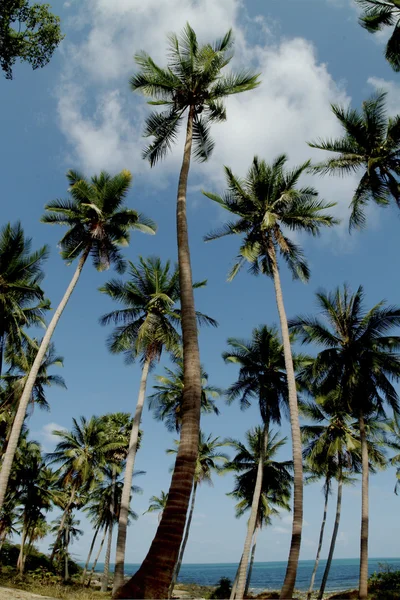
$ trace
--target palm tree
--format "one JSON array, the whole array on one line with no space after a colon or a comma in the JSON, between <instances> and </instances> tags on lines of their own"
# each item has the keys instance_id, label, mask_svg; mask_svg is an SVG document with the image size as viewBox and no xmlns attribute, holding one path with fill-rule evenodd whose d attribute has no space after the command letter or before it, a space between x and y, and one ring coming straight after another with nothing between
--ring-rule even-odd
<instances>
[{"instance_id":1,"label":"palm tree","mask_svg":"<svg viewBox=\"0 0 400 600\"><path fill-rule=\"evenodd\" d=\"M363 13L360 18L360 24L368 31L372 33L380 31L386 26L390 27L395 26L386 46L385 56L392 67L394 71L400 71L400 4L398 0L356 0L363 10Z\"/></svg>"},{"instance_id":2,"label":"palm tree","mask_svg":"<svg viewBox=\"0 0 400 600\"><path fill-rule=\"evenodd\" d=\"M394 456L390 459L390 464L396 467L396 482L394 491L397 496L400 486L400 421L399 416L396 412L393 418L387 424L387 428L389 436L389 447L399 452L399 453Z\"/></svg>"},{"instance_id":3,"label":"palm tree","mask_svg":"<svg viewBox=\"0 0 400 600\"><path fill-rule=\"evenodd\" d=\"M230 272L229 279L234 277L247 260L250 264L250 273L255 274L261 272L273 278L282 336L286 372L287 376L294 468L293 530L289 557L285 579L281 593L281 598L291 598L295 583L300 550L303 512L302 450L297 401L296 385L290 339L282 292L277 254L285 261L295 279L309 280L309 270L301 248L290 240L285 231L304 231L315 236L319 234L322 226L333 226L337 221L325 211L333 206L318 199L318 192L312 187L297 188L301 174L309 168L309 161L291 170L285 170L286 156L281 154L271 165L255 157L245 180L235 176L229 168L225 168L228 190L223 197L209 193L204 194L238 217L237 221L226 223L221 229L206 236L206 241L232 234L244 235L244 239L240 247L238 260Z\"/></svg>"},{"instance_id":4,"label":"palm tree","mask_svg":"<svg viewBox=\"0 0 400 600\"><path fill-rule=\"evenodd\" d=\"M392 198L400 206L400 188L398 182L398 176L400 172L400 116L388 117L385 104L386 92L378 92L363 102L361 111L332 104L332 110L344 129L343 137L333 140L319 140L308 143L311 147L335 153L336 156L329 158L324 162L314 165L311 170L321 175L330 174L346 175L361 172L362 176L350 204L351 212L349 224L350 229L356 227L361 228L366 224L365 207L370 200L381 206L387 206Z\"/></svg>"},{"instance_id":5,"label":"palm tree","mask_svg":"<svg viewBox=\"0 0 400 600\"><path fill-rule=\"evenodd\" d=\"M243 593L243 597L247 596L250 583L255 554L258 533L264 524L269 526L272 516L278 515L280 510L290 510L289 504L291 493L291 487L293 478L291 474L291 463L287 461L281 463L274 460L278 451L286 444L286 438L279 438L277 433L267 432L267 443L265 447L265 427L256 427L246 433L247 445L237 440L229 439L225 442L234 449L236 453L233 459L224 466L224 471L236 472L234 490L228 494L239 501L236 506L236 517L240 517L248 511L252 512L254 493L257 483L260 461L263 460L262 469L263 473L261 493L259 499L255 524L252 534L252 540L251 559ZM231 593L232 598L241 598L238 583L241 569L247 552L243 551L242 558Z\"/></svg>"},{"instance_id":6,"label":"palm tree","mask_svg":"<svg viewBox=\"0 0 400 600\"><path fill-rule=\"evenodd\" d=\"M226 454L222 453L219 449L225 445L225 442L221 441L219 437L213 438L211 434L207 437L200 429L198 448L198 453L192 491L190 509L186 523L185 532L182 542L177 563L174 572L170 588L168 597L171 597L180 571L189 535L195 505L197 486L205 482L212 486L212 471L219 473L221 470L221 463L227 462L228 458ZM176 455L179 451L179 441L175 439L175 444L178 448L168 449L167 453Z\"/></svg>"},{"instance_id":7,"label":"palm tree","mask_svg":"<svg viewBox=\"0 0 400 600\"><path fill-rule=\"evenodd\" d=\"M168 497L168 502L149 552L141 567L121 593L122 597L141 598L154 595L165 596L170 585L184 530L195 470L200 422L201 374L194 300L186 209L187 188L192 150L196 160L205 161L211 155L214 144L210 136L210 127L212 123L226 120L224 101L226 97L253 89L258 85L258 77L248 70L238 73L226 73L225 69L232 58L233 40L231 30L224 37L213 44L199 45L194 30L187 24L180 37L174 34L169 35L168 68L159 67L145 51L134 57L140 69L130 80L131 88L150 98L149 104L166 107L165 111L151 113L146 121L145 137L153 137L153 142L145 149L144 154L152 166L169 152L177 138L178 130L187 114L186 136L178 186L176 211L178 255L182 320L184 372L185 387L180 451L177 457Z\"/></svg>"},{"instance_id":8,"label":"palm tree","mask_svg":"<svg viewBox=\"0 0 400 600\"><path fill-rule=\"evenodd\" d=\"M37 251L31 252L32 239L26 237L21 225L18 221L15 225L7 224L0 230L0 375L1 375L4 356L8 341L14 351L18 350L25 336L23 328L36 324L44 324L44 311L49 308L49 303L44 297L40 284L44 276L43 265L48 256L48 246L43 246Z\"/></svg>"},{"instance_id":9,"label":"palm tree","mask_svg":"<svg viewBox=\"0 0 400 600\"><path fill-rule=\"evenodd\" d=\"M153 414L156 420L165 422L168 431L176 431L178 434L181 430L184 382L184 373L182 359L175 360L177 367L173 370L166 367L164 368L166 375L154 377L159 384L152 387L156 391L148 397L149 409L153 410ZM220 388L213 386L208 383L208 375L201 365L201 410L202 414L208 414L213 413L219 416L219 410L214 401L223 393Z\"/></svg>"},{"instance_id":10,"label":"palm tree","mask_svg":"<svg viewBox=\"0 0 400 600\"><path fill-rule=\"evenodd\" d=\"M400 325L400 307L385 307L383 301L366 311L364 304L364 294L361 285L355 294L351 294L347 286L342 289L338 288L332 293L328 294L322 291L317 294L317 301L324 320L308 317L299 317L291 323L292 330L298 334L303 343L315 343L323 348L309 369L309 374L322 395L334 392L336 402L343 405L345 411L358 420L362 460L362 506L360 556L360 580L359 599L363 600L367 599L368 565L368 524L369 518L368 499L369 457L367 439L366 418L385 416L385 404L389 405L395 412L399 412L398 395L392 383L400 380L400 359L397 353L400 347L400 337L389 335L390 330Z\"/></svg>"},{"instance_id":11,"label":"palm tree","mask_svg":"<svg viewBox=\"0 0 400 600\"><path fill-rule=\"evenodd\" d=\"M14 457L29 401L37 375L57 324L78 281L85 263L90 254L97 270L102 271L109 268L112 263L120 273L126 266L118 247L129 243L131 228L154 234L154 224L133 210L124 208L123 204L131 183L131 174L126 170L113 177L104 172L88 181L80 174L71 170L66 174L70 185L70 200L55 200L46 206L47 212L41 220L45 223L62 225L70 228L60 241L62 258L70 263L79 257L78 265L69 285L48 326L27 379L19 404L0 474L0 510L3 503Z\"/></svg>"},{"instance_id":12,"label":"palm tree","mask_svg":"<svg viewBox=\"0 0 400 600\"><path fill-rule=\"evenodd\" d=\"M69 512L66 518L63 521L63 515L53 522L54 524L52 531L57 534L57 539L53 546L53 553L55 552L59 554L60 559L64 559L64 582L69 581L69 569L68 565L69 559L69 545L76 539L83 535L83 531L79 529L80 521L75 519L73 515ZM59 536L59 532L61 527L61 536Z\"/></svg>"},{"instance_id":13,"label":"palm tree","mask_svg":"<svg viewBox=\"0 0 400 600\"><path fill-rule=\"evenodd\" d=\"M112 451L121 448L123 444L120 439L110 441L105 433L105 422L97 417L93 417L89 420L81 416L80 423L74 418L72 431L56 430L51 433L62 439L52 453L48 454L47 460L51 464L60 464L61 483L69 493L69 498L65 505L60 524L59 532L50 558L51 562L54 557L58 542L61 537L65 519L74 505L79 503L79 495L84 495L97 478L101 478L101 471L107 457Z\"/></svg>"},{"instance_id":14,"label":"palm tree","mask_svg":"<svg viewBox=\"0 0 400 600\"><path fill-rule=\"evenodd\" d=\"M158 497L154 495L150 498L150 502L149 507L143 514L157 512L159 513L158 517L158 521L161 521L162 513L165 508L167 502L168 496L164 491L161 491L161 495Z\"/></svg>"},{"instance_id":15,"label":"palm tree","mask_svg":"<svg viewBox=\"0 0 400 600\"><path fill-rule=\"evenodd\" d=\"M238 379L230 387L226 393L229 404L238 398L242 409L249 408L252 399L257 400L264 425L264 446L267 451L269 426L271 421L280 424L281 420L281 410L287 410L288 400L288 387L285 366L285 360L283 346L279 339L277 330L273 327L261 326L253 330L251 340L244 340L233 338L228 339L229 350L223 353L224 362L237 364L240 368ZM263 468L264 458L260 455L258 464L257 479L254 491L251 514L248 522L246 538L237 578L237 585L233 587L231 596L241 598L245 592L248 564L252 541L256 526L263 484Z\"/></svg>"},{"instance_id":16,"label":"palm tree","mask_svg":"<svg viewBox=\"0 0 400 600\"><path fill-rule=\"evenodd\" d=\"M176 327L180 322L181 312L176 306L180 296L179 273L177 267L173 271L168 260L164 266L158 257L143 258L139 256L139 265L129 264L129 280L125 282L113 279L100 290L124 306L103 316L100 321L104 325L114 322L117 326L108 339L108 346L112 353L124 353L126 361L129 364L140 358L142 365L142 372L137 403L131 431L125 474L125 488L118 532L114 584L115 591L123 584L128 514L130 499L130 491L138 443L139 430L145 397L148 374L151 367L161 356L163 349L175 355L180 353L180 335ZM215 321L200 313L195 313L199 322L216 325ZM194 283L194 287L203 287L206 282Z\"/></svg>"}]
</instances>

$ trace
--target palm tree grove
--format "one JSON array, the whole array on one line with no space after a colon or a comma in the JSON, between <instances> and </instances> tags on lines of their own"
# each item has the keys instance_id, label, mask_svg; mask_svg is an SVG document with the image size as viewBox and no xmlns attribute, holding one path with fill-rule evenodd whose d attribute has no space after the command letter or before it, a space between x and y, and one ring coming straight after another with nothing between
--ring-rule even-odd
<instances>
[{"instance_id":1,"label":"palm tree grove","mask_svg":"<svg viewBox=\"0 0 400 600\"><path fill-rule=\"evenodd\" d=\"M0 10L2 217L0 225L0 599L169 599L400 600L400 276L397 267L400 214L400 0L337 0L262 2L258 0L130 0L36 3L32 0L3 0Z\"/></svg>"}]
</instances>

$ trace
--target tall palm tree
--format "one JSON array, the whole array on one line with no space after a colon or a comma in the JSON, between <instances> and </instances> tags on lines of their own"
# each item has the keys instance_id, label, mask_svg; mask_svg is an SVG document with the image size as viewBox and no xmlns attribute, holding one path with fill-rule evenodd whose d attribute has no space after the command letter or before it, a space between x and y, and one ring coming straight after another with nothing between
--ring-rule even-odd
<instances>
[{"instance_id":1,"label":"tall palm tree","mask_svg":"<svg viewBox=\"0 0 400 600\"><path fill-rule=\"evenodd\" d=\"M157 512L159 513L158 520L159 522L161 519L163 510L164 510L167 502L168 496L164 491L161 491L161 495L158 497L154 495L149 499L150 503L148 509L142 514Z\"/></svg>"},{"instance_id":2,"label":"tall palm tree","mask_svg":"<svg viewBox=\"0 0 400 600\"><path fill-rule=\"evenodd\" d=\"M129 244L130 230L135 229L151 233L155 231L154 224L133 210L122 206L129 190L132 178L128 170L112 177L104 171L98 176L93 176L89 182L78 172L70 170L67 174L70 196L70 200L56 200L48 204L41 222L66 226L68 230L60 242L62 258L70 263L79 257L78 265L69 285L48 326L27 379L19 404L0 474L0 510L4 500L13 461L26 411L37 375L57 324L78 281L85 263L90 255L97 270L102 271L109 268L112 263L120 273L124 270L125 264L118 246Z\"/></svg>"},{"instance_id":3,"label":"tall palm tree","mask_svg":"<svg viewBox=\"0 0 400 600\"><path fill-rule=\"evenodd\" d=\"M97 478L101 478L101 470L111 451L119 449L123 444L120 439L110 441L105 433L105 423L97 417L93 417L89 420L81 416L80 423L74 418L72 431L56 430L51 433L62 439L52 453L48 454L47 461L51 464L59 464L61 483L69 492L69 497L65 505L60 523L58 539L56 539L50 559L52 561L54 557L64 524L66 518L74 504L79 504L79 495L84 495Z\"/></svg>"},{"instance_id":4,"label":"tall palm tree","mask_svg":"<svg viewBox=\"0 0 400 600\"><path fill-rule=\"evenodd\" d=\"M380 31L386 26L390 27L394 26L392 33L386 45L385 56L392 67L394 71L400 71L400 4L398 0L355 0L363 10L363 14L360 17L360 24L368 31L372 33Z\"/></svg>"},{"instance_id":5,"label":"tall palm tree","mask_svg":"<svg viewBox=\"0 0 400 600\"><path fill-rule=\"evenodd\" d=\"M398 453L390 459L390 464L396 467L396 482L394 490L396 496L399 492L400 486L400 420L399 415L395 413L393 418L387 424L388 433L389 439L389 446L391 449L395 449Z\"/></svg>"},{"instance_id":6,"label":"tall palm tree","mask_svg":"<svg viewBox=\"0 0 400 600\"><path fill-rule=\"evenodd\" d=\"M260 461L263 461L262 468L263 472L261 492L257 509L257 515L252 536L251 558L243 594L238 590L238 582L243 559L246 554L244 550L231 595L232 598L246 597L250 585L258 532L263 526L271 524L271 517L279 514L279 510L290 510L289 504L291 493L291 487L293 478L291 474L291 463L287 461L281 462L274 460L277 453L286 442L286 438L279 439L278 434L268 431L266 448L265 444L265 431L263 427L256 427L246 433L247 445L237 440L231 439L226 440L227 445L231 446L236 452L235 457L224 466L224 471L236 472L235 487L228 495L239 501L236 506L236 517L240 517L248 511L252 512L254 493L257 483Z\"/></svg>"},{"instance_id":7,"label":"tall palm tree","mask_svg":"<svg viewBox=\"0 0 400 600\"><path fill-rule=\"evenodd\" d=\"M151 113L146 121L145 136L154 138L152 142L143 153L152 166L169 152L176 141L179 128L186 117L186 136L178 186L176 211L178 256L182 318L184 372L185 387L180 452L177 458L168 497L168 502L149 552L139 570L121 593L123 597L139 598L157 596L164 597L170 585L184 530L195 470L200 422L201 379L200 362L193 290L186 206L187 187L192 151L196 160L205 161L211 155L214 144L210 136L210 127L213 123L227 120L224 101L226 97L253 89L258 85L258 77L248 70L237 73L226 72L226 68L233 56L233 40L231 31L213 44L199 45L194 29L188 23L180 36L173 34L169 35L168 68L159 67L146 52L140 52L135 59L140 71L129 80L133 91L139 91L150 98L149 104L166 107L165 111Z\"/></svg>"},{"instance_id":8,"label":"tall palm tree","mask_svg":"<svg viewBox=\"0 0 400 600\"><path fill-rule=\"evenodd\" d=\"M344 410L358 420L362 461L362 507L360 553L360 580L359 599L366 600L368 593L368 524L369 520L368 499L369 457L367 439L366 418L384 416L386 403L394 412L399 412L398 395L392 383L400 380L400 358L398 354L400 347L400 336L387 335L394 328L400 325L400 307L385 307L383 301L366 311L364 303L364 294L361 285L353 295L346 285L343 290L339 288L328 294L322 291L317 294L317 300L322 319L307 317L299 317L290 324L292 328L304 343L314 343L323 348L310 367L310 376L318 387L322 395L334 392L336 402L343 404Z\"/></svg>"},{"instance_id":9,"label":"tall palm tree","mask_svg":"<svg viewBox=\"0 0 400 600\"><path fill-rule=\"evenodd\" d=\"M284 350L277 331L274 327L261 326L253 330L251 340L244 340L233 338L228 338L229 350L222 354L225 362L239 365L239 375L237 379L228 389L226 393L229 404L238 398L242 409L249 408L252 399L257 400L264 425L264 447L266 452L268 444L269 424L273 422L280 424L282 410L287 412L288 402L288 388L285 363ZM258 464L257 478L253 496L252 508L247 527L247 532L242 556L238 572L237 583L232 590L231 598L235 593L239 599L244 595L252 540L255 532L263 484L264 468L263 470L264 458L261 453Z\"/></svg>"},{"instance_id":10,"label":"tall palm tree","mask_svg":"<svg viewBox=\"0 0 400 600\"><path fill-rule=\"evenodd\" d=\"M127 282L115 279L109 282L100 290L122 305L121 309L115 310L103 316L100 322L104 325L114 322L117 326L108 339L108 346L112 353L123 353L128 364L139 358L142 364L142 372L137 403L131 431L125 474L125 488L118 532L114 584L114 591L120 587L124 580L124 565L126 545L127 523L130 498L130 491L138 443L139 429L141 421L149 370L155 362L159 360L164 349L174 355L180 354L180 335L176 327L180 324L181 312L176 305L180 297L179 271L177 267L172 270L169 260L163 265L159 257L139 258L138 266L129 262L129 278ZM216 325L215 321L200 313L195 313L199 322ZM198 282L193 287L202 287L206 282Z\"/></svg>"},{"instance_id":11,"label":"tall palm tree","mask_svg":"<svg viewBox=\"0 0 400 600\"><path fill-rule=\"evenodd\" d=\"M168 431L180 433L182 422L183 393L184 387L184 377L183 362L179 359L175 360L177 367L173 370L165 367L165 376L157 375L155 378L158 384L153 386L154 393L148 396L149 409L153 411L153 414L156 420L165 422ZM219 410L214 401L223 393L220 388L213 386L208 383L208 375L201 365L201 414L208 414L213 413L219 415Z\"/></svg>"},{"instance_id":12,"label":"tall palm tree","mask_svg":"<svg viewBox=\"0 0 400 600\"><path fill-rule=\"evenodd\" d=\"M255 157L245 179L237 178L229 168L225 168L228 190L222 197L211 193L205 195L239 218L235 221L226 223L221 229L206 236L206 241L233 234L243 235L244 239L240 247L238 260L229 274L229 280L235 276L246 261L250 263L250 273L255 274L261 272L273 279L281 329L288 386L288 396L292 437L294 472L293 526L291 546L285 579L281 593L281 598L291 598L295 584L301 541L303 508L302 448L298 412L296 384L290 340L279 272L278 255L285 261L295 279L309 280L309 270L302 251L287 235L287 230L296 232L301 231L317 236L322 226L333 226L337 221L325 211L333 206L318 199L318 192L312 187L297 187L300 176L309 168L309 161L291 170L284 168L288 158L282 154L270 165Z\"/></svg>"},{"instance_id":13,"label":"tall palm tree","mask_svg":"<svg viewBox=\"0 0 400 600\"><path fill-rule=\"evenodd\" d=\"M69 581L69 546L73 541L75 539L79 539L84 533L80 528L79 530L80 521L75 518L69 510L67 517L63 520L62 516L61 516L53 522L54 524L52 531L58 535L52 551L58 553L60 560L64 559L64 582ZM61 527L61 536L59 536L59 531Z\"/></svg>"},{"instance_id":14,"label":"tall palm tree","mask_svg":"<svg viewBox=\"0 0 400 600\"><path fill-rule=\"evenodd\" d=\"M308 143L311 147L335 153L335 156L313 166L311 170L315 173L323 175L329 174L347 175L355 173L361 173L361 178L350 204L351 212L349 224L350 229L364 227L366 222L365 208L370 200L381 206L387 206L392 198L400 206L400 188L398 182L398 176L400 172L400 116L388 117L385 104L386 92L381 91L373 95L367 100L363 102L361 111L337 105L332 105L332 110L339 121L344 131L343 137L336 139L319 140Z\"/></svg>"},{"instance_id":15,"label":"tall palm tree","mask_svg":"<svg viewBox=\"0 0 400 600\"><path fill-rule=\"evenodd\" d=\"M181 546L177 563L174 572L170 588L168 598L172 596L173 590L179 575L189 535L195 504L197 490L197 486L205 482L212 486L212 475L213 471L218 473L221 472L221 464L226 463L228 459L227 455L219 450L222 446L226 445L224 441L220 441L220 437L212 438L211 434L206 437L204 433L200 430L198 446L198 453L192 491L190 508L186 524L185 531ZM175 444L178 448L168 449L167 453L176 455L179 451L179 441L175 439Z\"/></svg>"},{"instance_id":16,"label":"tall palm tree","mask_svg":"<svg viewBox=\"0 0 400 600\"><path fill-rule=\"evenodd\" d=\"M0 375L1 375L5 352L8 340L12 349L17 350L24 338L23 328L38 324L44 324L44 313L50 306L40 286L44 276L43 266L48 256L48 246L42 246L39 250L32 252L32 239L26 237L20 223L13 224L7 223L0 231Z\"/></svg>"}]
</instances>

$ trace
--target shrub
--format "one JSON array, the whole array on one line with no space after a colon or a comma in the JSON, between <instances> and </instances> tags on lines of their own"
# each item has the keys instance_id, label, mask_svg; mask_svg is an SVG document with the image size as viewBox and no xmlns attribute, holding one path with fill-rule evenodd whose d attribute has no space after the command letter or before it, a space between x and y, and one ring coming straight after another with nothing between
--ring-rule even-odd
<instances>
[{"instance_id":1,"label":"shrub","mask_svg":"<svg viewBox=\"0 0 400 600\"><path fill-rule=\"evenodd\" d=\"M232 587L232 583L230 579L226 577L221 577L219 581L215 590L211 593L210 598L213 599L225 599L229 598L231 593Z\"/></svg>"}]
</instances>

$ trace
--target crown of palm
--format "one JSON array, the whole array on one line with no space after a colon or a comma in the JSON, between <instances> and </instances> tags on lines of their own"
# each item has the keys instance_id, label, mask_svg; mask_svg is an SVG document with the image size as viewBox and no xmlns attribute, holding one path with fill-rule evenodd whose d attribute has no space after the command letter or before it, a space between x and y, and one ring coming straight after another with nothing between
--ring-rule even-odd
<instances>
[{"instance_id":1,"label":"crown of palm","mask_svg":"<svg viewBox=\"0 0 400 600\"><path fill-rule=\"evenodd\" d=\"M392 33L387 42L385 52L385 57L395 71L400 71L400 5L399 0L355 0L363 10L363 13L360 17L360 24L368 31L372 33L380 31L385 27L394 27Z\"/></svg>"},{"instance_id":2,"label":"crown of palm","mask_svg":"<svg viewBox=\"0 0 400 600\"><path fill-rule=\"evenodd\" d=\"M210 136L210 127L212 123L226 120L226 111L223 101L227 96L254 89L258 84L258 76L247 69L236 73L223 73L232 58L233 40L231 29L224 37L213 44L199 45L196 34L188 23L179 37L174 34L169 35L169 47L168 64L166 68L159 67L146 52L136 54L135 59L140 71L130 79L131 89L152 98L148 103L154 105L168 107L162 112L154 112L146 119L145 137L154 137L154 141L144 150L144 157L149 159L152 165L165 156L176 141L183 116L188 109L193 109L193 137L195 158L201 161L207 160L213 151L214 143Z\"/></svg>"},{"instance_id":3,"label":"crown of palm","mask_svg":"<svg viewBox=\"0 0 400 600\"><path fill-rule=\"evenodd\" d=\"M253 274L263 273L272 277L274 260L272 249L277 249L291 271L294 278L309 279L309 271L302 249L285 234L283 230L304 231L313 235L318 235L322 226L331 226L338 223L333 217L323 213L336 204L319 201L317 191L310 187L297 187L298 179L309 166L309 161L291 170L284 168L288 158L281 154L271 166L255 157L245 179L238 178L226 167L227 192L222 196L211 193L203 192L208 197L239 218L235 221L227 222L219 229L205 236L205 242L235 233L243 236L237 261L229 273L228 280L233 279L246 261L250 263L249 271Z\"/></svg>"},{"instance_id":4,"label":"crown of palm","mask_svg":"<svg viewBox=\"0 0 400 600\"><path fill-rule=\"evenodd\" d=\"M70 263L75 259L89 249L91 254L94 266L99 270L107 270L112 263L118 272L123 272L125 268L125 263L118 247L128 245L130 237L130 231L134 229L148 233L155 234L155 228L154 222L133 210L123 207L128 192L131 184L131 175L127 170L113 176L103 171L99 176L93 176L89 181L81 174L71 170L66 174L70 184L69 190L70 200L56 200L46 205L46 213L41 219L43 223L63 225L69 228L59 243L62 257Z\"/></svg>"}]
</instances>

